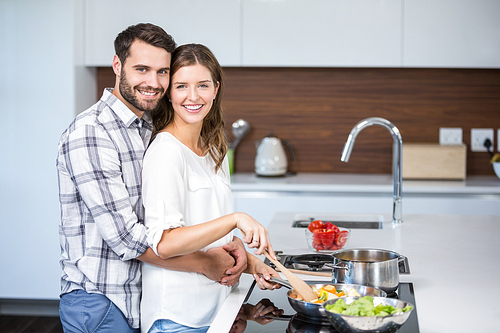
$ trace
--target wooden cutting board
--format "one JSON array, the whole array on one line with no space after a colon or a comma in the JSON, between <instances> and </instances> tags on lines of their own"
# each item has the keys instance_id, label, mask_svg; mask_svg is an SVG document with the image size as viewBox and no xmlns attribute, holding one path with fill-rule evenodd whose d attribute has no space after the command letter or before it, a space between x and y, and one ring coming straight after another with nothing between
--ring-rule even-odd
<instances>
[{"instance_id":1,"label":"wooden cutting board","mask_svg":"<svg viewBox=\"0 0 500 333\"><path fill-rule=\"evenodd\" d=\"M428 143L403 143L402 164L402 175L404 179L462 180L466 179L466 159L467 147L465 144L457 145L444 145Z\"/></svg>"}]
</instances>

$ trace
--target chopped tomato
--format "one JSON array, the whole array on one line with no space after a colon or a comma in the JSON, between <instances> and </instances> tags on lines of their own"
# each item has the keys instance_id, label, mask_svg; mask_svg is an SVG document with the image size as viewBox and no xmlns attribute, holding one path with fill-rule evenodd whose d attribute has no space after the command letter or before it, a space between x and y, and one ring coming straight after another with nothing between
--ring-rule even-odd
<instances>
[{"instance_id":1,"label":"chopped tomato","mask_svg":"<svg viewBox=\"0 0 500 333\"><path fill-rule=\"evenodd\" d=\"M315 229L313 232L313 244L316 244L321 245L322 243L322 235L319 231L323 229Z\"/></svg>"},{"instance_id":2,"label":"chopped tomato","mask_svg":"<svg viewBox=\"0 0 500 333\"><path fill-rule=\"evenodd\" d=\"M328 221L328 222L325 223L325 227L326 229L330 229L335 231L335 233L338 233L339 232L339 228L335 225Z\"/></svg>"},{"instance_id":3,"label":"chopped tomato","mask_svg":"<svg viewBox=\"0 0 500 333\"><path fill-rule=\"evenodd\" d=\"M312 244L314 248L318 251L320 251L324 250L324 249L323 245L312 242L314 243Z\"/></svg>"},{"instance_id":4,"label":"chopped tomato","mask_svg":"<svg viewBox=\"0 0 500 333\"><path fill-rule=\"evenodd\" d=\"M314 230L318 229L322 229L324 228L324 224L323 221L319 220L315 220L310 223L308 227L309 231L313 232Z\"/></svg>"},{"instance_id":5,"label":"chopped tomato","mask_svg":"<svg viewBox=\"0 0 500 333\"><path fill-rule=\"evenodd\" d=\"M336 244L334 242L330 248L330 250L337 250L341 248Z\"/></svg>"},{"instance_id":6,"label":"chopped tomato","mask_svg":"<svg viewBox=\"0 0 500 333\"><path fill-rule=\"evenodd\" d=\"M335 242L339 248L343 248L346 244L348 240L349 235L348 231L344 230L345 231L340 231L336 236Z\"/></svg>"},{"instance_id":7,"label":"chopped tomato","mask_svg":"<svg viewBox=\"0 0 500 333\"><path fill-rule=\"evenodd\" d=\"M321 243L324 247L326 249L327 249L332 246L335 240L335 235L336 235L334 231L330 229L315 229L313 232L313 243L317 243L317 244Z\"/></svg>"}]
</instances>

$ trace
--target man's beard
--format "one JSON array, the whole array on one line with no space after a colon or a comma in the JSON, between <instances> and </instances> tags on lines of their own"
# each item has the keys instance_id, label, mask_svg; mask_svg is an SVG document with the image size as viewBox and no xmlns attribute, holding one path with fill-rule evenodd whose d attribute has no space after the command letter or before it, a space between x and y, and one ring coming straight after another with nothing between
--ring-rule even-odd
<instances>
[{"instance_id":1,"label":"man's beard","mask_svg":"<svg viewBox=\"0 0 500 333\"><path fill-rule=\"evenodd\" d=\"M125 71L122 68L121 75L119 85L119 90L122 97L135 108L141 111L148 112L154 111L158 106L160 101L164 94L164 89L160 88L156 88L146 87L140 90L159 92L159 98L152 100L142 100L137 97L133 92L139 88L137 87L131 87L126 77ZM139 92L136 93L140 94Z\"/></svg>"}]
</instances>

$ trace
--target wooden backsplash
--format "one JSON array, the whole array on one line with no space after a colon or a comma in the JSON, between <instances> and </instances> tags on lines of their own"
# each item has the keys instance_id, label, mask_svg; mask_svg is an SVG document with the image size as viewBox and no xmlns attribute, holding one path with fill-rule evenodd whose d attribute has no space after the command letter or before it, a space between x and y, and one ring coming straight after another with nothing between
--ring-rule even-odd
<instances>
[{"instance_id":1,"label":"wooden backsplash","mask_svg":"<svg viewBox=\"0 0 500 333\"><path fill-rule=\"evenodd\" d=\"M235 172L253 172L256 151L254 142L261 139L271 131L278 137L289 141L294 148L296 159L290 166L291 171L302 172L363 173L392 173L392 137L386 129L376 126L367 127L358 135L349 163L340 162L341 151L349 133L356 123L367 117L382 117L392 122L400 130L404 143L430 142L439 143L439 127L459 127L463 129L463 142L470 146L470 128L493 128L495 133L495 153L497 149L497 131L500 127L500 69L416 69L382 68L236 68L225 68L226 80L226 90L223 103L226 114L226 132L232 140L231 123L240 118L247 120L251 126L251 131L241 142L235 153ZM471 152L469 147L467 154L467 175L494 175L488 153ZM98 97L103 89L114 85L114 75L111 68L98 68Z\"/></svg>"}]
</instances>

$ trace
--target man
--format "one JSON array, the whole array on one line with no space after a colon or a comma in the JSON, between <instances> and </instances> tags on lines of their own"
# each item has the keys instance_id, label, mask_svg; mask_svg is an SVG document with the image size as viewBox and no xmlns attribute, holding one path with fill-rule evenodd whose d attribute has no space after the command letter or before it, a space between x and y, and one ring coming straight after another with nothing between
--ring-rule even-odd
<instances>
[{"instance_id":1,"label":"man","mask_svg":"<svg viewBox=\"0 0 500 333\"><path fill-rule=\"evenodd\" d=\"M246 253L241 240L236 240L224 247L161 261L147 245L141 196L141 170L144 151L151 135L152 125L149 112L156 108L168 88L171 53L175 47L174 39L159 27L151 24L139 24L127 28L116 37L113 64L116 80L114 89L106 89L98 102L78 116L61 137L57 162L59 181L61 212L60 234L62 278L61 285L60 317L65 332L136 332L139 326L139 308L141 289L141 269L139 260L170 269L202 273L211 279L229 285L234 285L246 267Z\"/></svg>"}]
</instances>

